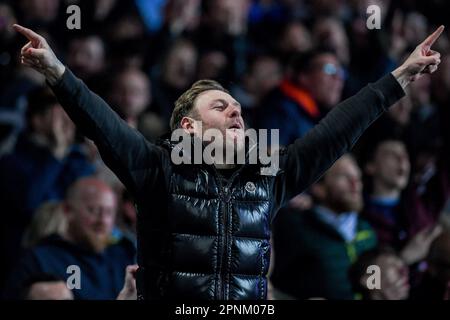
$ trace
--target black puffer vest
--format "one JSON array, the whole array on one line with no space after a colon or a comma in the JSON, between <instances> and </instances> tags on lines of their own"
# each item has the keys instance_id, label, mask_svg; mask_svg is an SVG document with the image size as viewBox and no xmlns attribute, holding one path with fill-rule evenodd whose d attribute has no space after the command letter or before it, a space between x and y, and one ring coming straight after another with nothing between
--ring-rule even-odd
<instances>
[{"instance_id":1,"label":"black puffer vest","mask_svg":"<svg viewBox=\"0 0 450 320\"><path fill-rule=\"evenodd\" d=\"M169 299L173 298L190 299L265 299L267 291L266 275L269 267L270 249L270 226L272 218L272 186L274 182L274 176L260 175L260 165L242 165L224 182L213 165L175 165L168 162L164 174L168 191L162 192L158 204L158 212L153 208L143 209L153 214L145 216L153 221L142 221L146 217L140 217L138 236L140 252L145 251L145 260L139 262L141 268L138 274L140 278L139 298L154 299ZM167 156L170 157L171 142L165 141ZM149 230L144 230L143 226L154 226Z\"/></svg>"}]
</instances>

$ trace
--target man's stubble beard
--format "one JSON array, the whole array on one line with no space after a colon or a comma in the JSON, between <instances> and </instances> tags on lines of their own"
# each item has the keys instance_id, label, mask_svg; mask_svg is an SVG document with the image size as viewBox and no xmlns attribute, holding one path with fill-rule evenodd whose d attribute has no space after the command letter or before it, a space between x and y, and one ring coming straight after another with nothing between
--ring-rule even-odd
<instances>
[{"instance_id":1,"label":"man's stubble beard","mask_svg":"<svg viewBox=\"0 0 450 320\"><path fill-rule=\"evenodd\" d=\"M363 201L362 194L355 198L357 199L343 198L341 196L337 197L332 197L330 198L328 203L328 207L337 213L350 212L360 212L363 208Z\"/></svg>"},{"instance_id":2,"label":"man's stubble beard","mask_svg":"<svg viewBox=\"0 0 450 320\"><path fill-rule=\"evenodd\" d=\"M69 226L68 232L70 232L72 238L75 242L81 246L86 248L96 253L100 253L104 251L109 244L110 238L110 233L99 233L92 230L84 230L80 227L76 225Z\"/></svg>"}]
</instances>

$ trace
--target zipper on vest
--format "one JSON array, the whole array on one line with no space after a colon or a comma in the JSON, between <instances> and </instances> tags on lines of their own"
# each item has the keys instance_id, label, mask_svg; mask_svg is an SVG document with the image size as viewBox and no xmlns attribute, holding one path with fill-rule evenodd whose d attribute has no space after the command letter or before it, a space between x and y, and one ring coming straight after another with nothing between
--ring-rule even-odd
<instances>
[{"instance_id":1,"label":"zipper on vest","mask_svg":"<svg viewBox=\"0 0 450 320\"><path fill-rule=\"evenodd\" d=\"M228 267L228 261L227 257L229 242L229 231L227 227L229 222L228 215L231 214L230 207L231 194L230 192L231 186L236 176L242 171L243 167L240 168L235 171L228 180L225 186L223 186L220 175L215 167L213 165L213 170L216 176L220 189L222 192L221 198L224 203L223 217L224 243L222 247L222 251L220 267L221 267L219 277L219 300L225 300L227 295L226 288L225 284L227 284L225 280L229 272Z\"/></svg>"},{"instance_id":2,"label":"zipper on vest","mask_svg":"<svg viewBox=\"0 0 450 320\"><path fill-rule=\"evenodd\" d=\"M229 194L228 196L229 189L226 185L223 189L223 194L225 202L224 219L224 249L222 253L222 272L221 277L223 277L222 285L221 289L222 300L226 299L226 281L225 281L228 271L228 258L227 260L229 242L228 235L228 230L227 226L228 226L229 203Z\"/></svg>"}]
</instances>

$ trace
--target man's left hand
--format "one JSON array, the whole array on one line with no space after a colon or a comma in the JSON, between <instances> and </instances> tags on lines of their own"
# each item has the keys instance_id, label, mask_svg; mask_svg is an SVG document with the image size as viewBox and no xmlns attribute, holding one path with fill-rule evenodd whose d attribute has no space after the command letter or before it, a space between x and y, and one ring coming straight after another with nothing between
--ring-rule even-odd
<instances>
[{"instance_id":1,"label":"man's left hand","mask_svg":"<svg viewBox=\"0 0 450 320\"><path fill-rule=\"evenodd\" d=\"M420 44L419 44L407 59L401 66L392 72L393 75L404 89L412 81L419 79L424 74L430 74L436 71L440 62L440 53L430 49L432 46L444 30L444 26L441 25L436 31L429 36Z\"/></svg>"}]
</instances>

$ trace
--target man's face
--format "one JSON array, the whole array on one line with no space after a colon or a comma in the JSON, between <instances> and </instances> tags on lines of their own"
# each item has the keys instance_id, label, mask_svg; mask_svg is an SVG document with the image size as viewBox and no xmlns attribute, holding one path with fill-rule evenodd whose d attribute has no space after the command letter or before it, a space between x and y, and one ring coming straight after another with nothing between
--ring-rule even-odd
<instances>
[{"instance_id":1,"label":"man's face","mask_svg":"<svg viewBox=\"0 0 450 320\"><path fill-rule=\"evenodd\" d=\"M245 140L244 133L245 128L243 119L241 113L241 106L232 96L225 92L218 90L209 90L200 94L195 101L195 110L197 113L199 118L202 122L202 132L199 132L199 128L194 128L195 134L198 136L209 129L218 129L225 140L226 147L234 150L234 145L241 151L244 147Z\"/></svg>"},{"instance_id":2,"label":"man's face","mask_svg":"<svg viewBox=\"0 0 450 320\"><path fill-rule=\"evenodd\" d=\"M111 99L115 105L119 108L121 113L126 117L131 117L133 118L139 116L145 109L150 102L151 98L150 88L150 84L147 77L138 71L130 70L119 75L114 83L113 90L111 93Z\"/></svg>"},{"instance_id":3,"label":"man's face","mask_svg":"<svg viewBox=\"0 0 450 320\"><path fill-rule=\"evenodd\" d=\"M187 43L177 43L172 49L169 53L167 60L165 64L164 76L164 80L173 87L177 89L182 90L186 89L191 82L194 76L197 63L197 53L195 49L191 44Z\"/></svg>"},{"instance_id":4,"label":"man's face","mask_svg":"<svg viewBox=\"0 0 450 320\"><path fill-rule=\"evenodd\" d=\"M243 0L239 1L233 0L215 0L210 11L208 15L210 22L214 27L218 27L222 30L227 32L231 34L236 34L242 32L243 28L247 21L247 19L250 1L248 0Z\"/></svg>"},{"instance_id":5,"label":"man's face","mask_svg":"<svg viewBox=\"0 0 450 320\"><path fill-rule=\"evenodd\" d=\"M376 182L380 183L389 189L396 189L401 190L405 188L409 180L410 168L410 163L407 151L403 143L399 141L387 141L380 144L376 150L373 164L373 175Z\"/></svg>"},{"instance_id":6,"label":"man's face","mask_svg":"<svg viewBox=\"0 0 450 320\"><path fill-rule=\"evenodd\" d=\"M393 120L401 126L407 125L410 121L412 108L412 104L410 96L405 96L404 98L400 100L389 109L388 114Z\"/></svg>"},{"instance_id":7,"label":"man's face","mask_svg":"<svg viewBox=\"0 0 450 320\"><path fill-rule=\"evenodd\" d=\"M408 298L410 286L409 285L409 274L407 265L398 257L394 255L390 254L383 254L377 258L377 264L381 270L381 290L382 298L388 300L400 300Z\"/></svg>"},{"instance_id":8,"label":"man's face","mask_svg":"<svg viewBox=\"0 0 450 320\"><path fill-rule=\"evenodd\" d=\"M359 168L351 157L344 156L335 163L327 172L322 183L324 190L324 199L321 200L331 209L338 213L353 211L360 211L363 206L361 173Z\"/></svg>"},{"instance_id":9,"label":"man's face","mask_svg":"<svg viewBox=\"0 0 450 320\"><path fill-rule=\"evenodd\" d=\"M69 50L67 60L67 64L78 74L82 77L87 77L92 76L101 72L104 66L104 47L103 43L101 39L97 37L88 37L90 38L75 39L71 42L69 46Z\"/></svg>"},{"instance_id":10,"label":"man's face","mask_svg":"<svg viewBox=\"0 0 450 320\"><path fill-rule=\"evenodd\" d=\"M344 81L342 68L336 57L331 54L321 54L313 60L311 71L304 75L306 76L301 78L301 83L311 94L318 104L330 109L340 102Z\"/></svg>"},{"instance_id":11,"label":"man's face","mask_svg":"<svg viewBox=\"0 0 450 320\"><path fill-rule=\"evenodd\" d=\"M294 22L289 25L282 36L280 46L284 51L293 52L304 52L310 49L312 41L311 42L311 37L307 29L302 24L298 22Z\"/></svg>"},{"instance_id":12,"label":"man's face","mask_svg":"<svg viewBox=\"0 0 450 320\"><path fill-rule=\"evenodd\" d=\"M251 72L247 78L247 83L249 91L250 91L256 95L262 97L277 86L280 82L282 78L282 72L280 64L274 59L267 57L262 57L254 62Z\"/></svg>"},{"instance_id":13,"label":"man's face","mask_svg":"<svg viewBox=\"0 0 450 320\"><path fill-rule=\"evenodd\" d=\"M75 126L67 114L64 110L59 104L55 104L43 113L35 115L31 120L31 124L34 132L42 135L46 137L49 142L53 143L57 137L54 136L63 134L66 140L66 143L70 144L73 143L75 136Z\"/></svg>"},{"instance_id":14,"label":"man's face","mask_svg":"<svg viewBox=\"0 0 450 320\"><path fill-rule=\"evenodd\" d=\"M99 190L97 187L88 185L84 187L79 192L77 199L73 199L69 202L68 229L69 235L77 242L81 245L89 248L96 252L102 252L108 244L111 233L114 225L117 206L116 198L113 192L108 190Z\"/></svg>"}]
</instances>

